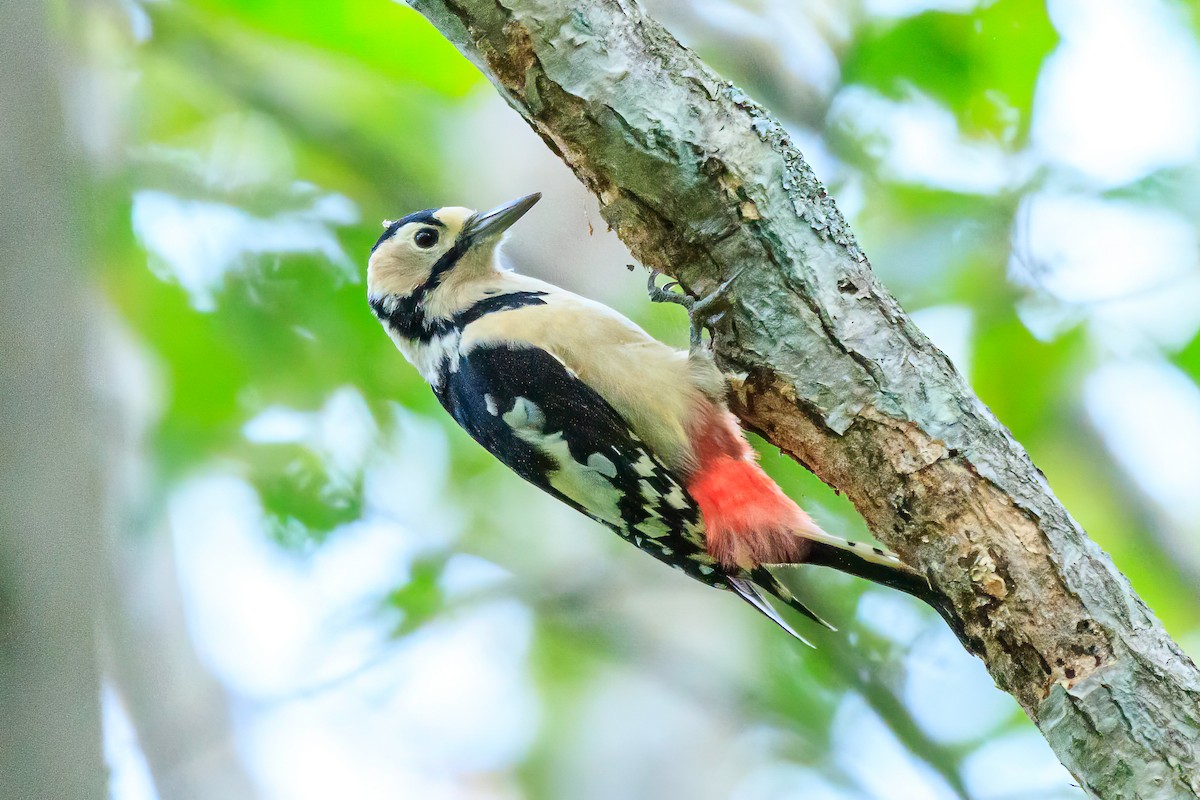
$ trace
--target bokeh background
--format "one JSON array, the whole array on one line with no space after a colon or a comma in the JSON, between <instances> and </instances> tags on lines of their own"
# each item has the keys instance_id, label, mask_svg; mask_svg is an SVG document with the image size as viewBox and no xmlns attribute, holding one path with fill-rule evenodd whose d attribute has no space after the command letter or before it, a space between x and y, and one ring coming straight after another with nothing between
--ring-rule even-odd
<instances>
[{"instance_id":1,"label":"bokeh background","mask_svg":"<svg viewBox=\"0 0 1200 800\"><path fill-rule=\"evenodd\" d=\"M506 252L519 268L615 306L665 340L685 344L684 313L645 301L645 274L603 224L594 201L480 75L415 12L386 0L342 4L261 0L92 1L52 15L67 146L80 179L71 185L86 305L88 386L103 431L104 479L99 555L103 739L113 800L397 798L448 800L695 798L841 800L869 798L1015 800L1083 797L1026 718L929 610L903 596L818 570L800 574L797 587L841 633L804 629L818 649L800 647L735 599L687 581L508 473L458 430L381 331L365 304L364 261L384 219L434 205L486 207L538 189L546 198L516 229ZM1191 654L1200 650L1200 6L1172 0L648 0L649 11L718 70L780 116L847 216L880 277L1027 449L1064 502ZM764 466L833 533L870 537L845 500L760 441Z\"/></svg>"}]
</instances>

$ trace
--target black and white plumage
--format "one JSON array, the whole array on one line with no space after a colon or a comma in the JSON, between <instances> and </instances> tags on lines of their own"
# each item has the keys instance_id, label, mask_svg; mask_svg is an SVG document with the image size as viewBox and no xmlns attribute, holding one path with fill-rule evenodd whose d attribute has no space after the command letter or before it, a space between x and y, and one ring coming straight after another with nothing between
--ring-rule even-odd
<instances>
[{"instance_id":1,"label":"black and white plumage","mask_svg":"<svg viewBox=\"0 0 1200 800\"><path fill-rule=\"evenodd\" d=\"M760 587L813 619L818 619L779 582L766 565L809 563L826 564L930 599L924 581L892 554L827 535L761 471L723 399L724 381L709 357L664 346L617 312L554 286L501 268L494 253L505 230L541 197L533 194L484 214L457 207L421 211L389 224L372 251L367 271L370 306L398 348L430 384L442 405L475 440L521 477L606 526L655 558L709 585L730 590L795 635L761 593Z\"/></svg>"},{"instance_id":2,"label":"black and white plumage","mask_svg":"<svg viewBox=\"0 0 1200 800\"><path fill-rule=\"evenodd\" d=\"M621 415L559 358L533 340L498 337L476 323L497 321L490 316L519 309L568 310L568 319L602 308L536 280L497 270L477 291L462 292L460 301L441 304L440 313L431 313L431 296L452 266L471 270L479 264L459 264L471 247L452 245L432 263L428 279L408 293L371 294L372 308L401 348L429 382L442 405L473 438L518 475L609 528L638 547L704 581L724 588L713 558L706 549L699 509L671 470L642 441ZM389 225L373 252L377 252L407 225L453 226L463 215L456 208L421 212ZM611 322L627 327L613 315ZM446 224L433 214L445 214Z\"/></svg>"},{"instance_id":3,"label":"black and white plumage","mask_svg":"<svg viewBox=\"0 0 1200 800\"><path fill-rule=\"evenodd\" d=\"M714 559L706 551L699 509L669 468L661 463L609 404L544 349L506 344L476 346L460 360L460 364L435 391L442 404L472 437L520 476L606 526L651 555L704 581L715 583Z\"/></svg>"}]
</instances>

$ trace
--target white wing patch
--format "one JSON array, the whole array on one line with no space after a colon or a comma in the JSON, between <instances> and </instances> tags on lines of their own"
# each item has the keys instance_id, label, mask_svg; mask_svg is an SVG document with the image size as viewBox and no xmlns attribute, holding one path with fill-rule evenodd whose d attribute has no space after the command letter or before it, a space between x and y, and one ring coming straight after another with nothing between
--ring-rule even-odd
<instances>
[{"instance_id":1,"label":"white wing patch","mask_svg":"<svg viewBox=\"0 0 1200 800\"><path fill-rule=\"evenodd\" d=\"M502 416L503 421L511 428L519 434L526 432L536 433L540 438L545 424L545 416L540 407L532 401L523 397L517 397L513 408ZM539 444L536 440L526 439L533 444Z\"/></svg>"},{"instance_id":2,"label":"white wing patch","mask_svg":"<svg viewBox=\"0 0 1200 800\"><path fill-rule=\"evenodd\" d=\"M594 453L587 459L587 467L595 471L608 478L615 478L617 475L616 465L607 457L599 453Z\"/></svg>"},{"instance_id":3,"label":"white wing patch","mask_svg":"<svg viewBox=\"0 0 1200 800\"><path fill-rule=\"evenodd\" d=\"M670 535L671 531L664 521L656 515L652 514L651 516L636 525L635 529L644 536L653 540L661 538Z\"/></svg>"},{"instance_id":4,"label":"white wing patch","mask_svg":"<svg viewBox=\"0 0 1200 800\"><path fill-rule=\"evenodd\" d=\"M687 508L689 503L683 492L682 487L677 484L664 496L664 500L673 508L680 510Z\"/></svg>"},{"instance_id":5,"label":"white wing patch","mask_svg":"<svg viewBox=\"0 0 1200 800\"><path fill-rule=\"evenodd\" d=\"M537 404L527 398L517 398L513 408L501 417L518 437L535 446L555 461L557 468L547 479L552 487L585 509L595 518L610 525L624 526L618 504L621 497L608 478L616 476L616 467L610 459L598 453L590 455L587 464L581 464L572 457L567 443L561 432L544 433L545 415Z\"/></svg>"},{"instance_id":6,"label":"white wing patch","mask_svg":"<svg viewBox=\"0 0 1200 800\"><path fill-rule=\"evenodd\" d=\"M640 477L649 477L655 474L656 469L654 464L647 454L643 453L639 459L634 464L634 469Z\"/></svg>"},{"instance_id":7,"label":"white wing patch","mask_svg":"<svg viewBox=\"0 0 1200 800\"><path fill-rule=\"evenodd\" d=\"M557 467L546 477L551 486L582 507L597 520L615 527L634 537L639 546L650 545L668 556L673 552L662 540L677 532L658 510L660 499L669 507L681 511L690 506L681 486L673 482L668 493L663 496L650 479L662 470L644 451L634 464L635 473L643 477L636 482L640 500L648 516L630 527L630 520L624 519L619 505L623 495L611 480L618 477L618 468L609 456L597 452L588 456L584 464L572 457L568 443L561 432L546 433L546 417L541 408L529 398L517 397L512 409L500 417L518 437L552 458ZM687 525L687 533L698 538L702 536L697 525ZM485 398L489 408L496 401Z\"/></svg>"}]
</instances>

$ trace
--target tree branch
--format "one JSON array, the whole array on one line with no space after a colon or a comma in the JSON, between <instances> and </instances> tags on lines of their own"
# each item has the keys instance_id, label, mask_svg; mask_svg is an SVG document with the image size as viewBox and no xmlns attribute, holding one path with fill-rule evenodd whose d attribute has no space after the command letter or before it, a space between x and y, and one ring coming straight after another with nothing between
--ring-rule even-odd
<instances>
[{"instance_id":1,"label":"tree branch","mask_svg":"<svg viewBox=\"0 0 1200 800\"><path fill-rule=\"evenodd\" d=\"M504 97L600 199L603 216L639 259L703 295L743 265L715 342L719 364L731 377L732 405L743 421L849 497L880 539L924 570L935 588L952 600L970 650L983 659L998 685L1016 698L1087 792L1099 798L1199 798L1200 787L1200 674L1103 553L1068 515L1020 446L879 284L839 212L781 126L741 91L722 80L629 0L411 0L415 6L488 75Z\"/></svg>"}]
</instances>

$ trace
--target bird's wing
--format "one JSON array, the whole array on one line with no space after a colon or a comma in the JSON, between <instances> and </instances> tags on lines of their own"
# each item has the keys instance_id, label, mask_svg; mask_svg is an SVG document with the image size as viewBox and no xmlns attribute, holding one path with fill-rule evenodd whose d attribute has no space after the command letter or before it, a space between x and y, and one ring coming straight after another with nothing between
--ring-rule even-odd
<instances>
[{"instance_id":1,"label":"bird's wing","mask_svg":"<svg viewBox=\"0 0 1200 800\"><path fill-rule=\"evenodd\" d=\"M742 576L727 574L707 551L701 512L678 478L632 430L618 412L549 351L529 345L480 343L460 355L456 369L448 371L436 391L440 402L472 437L517 474L608 527L656 558L707 584L732 591L785 630L808 643L783 620L752 580L812 619L825 623L791 595L765 570Z\"/></svg>"},{"instance_id":2,"label":"bird's wing","mask_svg":"<svg viewBox=\"0 0 1200 800\"><path fill-rule=\"evenodd\" d=\"M604 399L661 462L681 476L692 463L685 425L702 393L693 384L695 371L686 353L657 341L615 310L577 295L517 276L505 277L505 289L509 292L546 287L541 303L481 317L463 330L462 349L470 350L483 345L517 341L549 352Z\"/></svg>"},{"instance_id":3,"label":"bird's wing","mask_svg":"<svg viewBox=\"0 0 1200 800\"><path fill-rule=\"evenodd\" d=\"M611 528L650 553L691 573L702 561L710 568L712 563L705 550L699 510L678 479L606 401L549 352L538 347L512 344L480 343L461 355L457 366L436 389L440 401L473 438L522 477Z\"/></svg>"}]
</instances>

